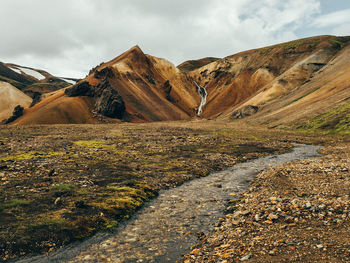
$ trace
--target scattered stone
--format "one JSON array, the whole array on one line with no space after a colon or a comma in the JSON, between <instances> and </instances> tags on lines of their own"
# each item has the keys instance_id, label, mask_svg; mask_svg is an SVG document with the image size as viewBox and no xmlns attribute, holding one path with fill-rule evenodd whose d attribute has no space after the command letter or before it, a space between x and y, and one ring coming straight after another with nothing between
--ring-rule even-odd
<instances>
[{"instance_id":1,"label":"scattered stone","mask_svg":"<svg viewBox=\"0 0 350 263\"><path fill-rule=\"evenodd\" d=\"M55 199L54 204L58 206L62 204L63 203L61 197L59 197Z\"/></svg>"},{"instance_id":2,"label":"scattered stone","mask_svg":"<svg viewBox=\"0 0 350 263\"><path fill-rule=\"evenodd\" d=\"M49 177L53 176L55 173L55 169L51 169L49 173L48 174Z\"/></svg>"},{"instance_id":3,"label":"scattered stone","mask_svg":"<svg viewBox=\"0 0 350 263\"><path fill-rule=\"evenodd\" d=\"M248 254L246 255L241 258L240 257L240 261L245 261L249 260L252 256L252 254Z\"/></svg>"}]
</instances>

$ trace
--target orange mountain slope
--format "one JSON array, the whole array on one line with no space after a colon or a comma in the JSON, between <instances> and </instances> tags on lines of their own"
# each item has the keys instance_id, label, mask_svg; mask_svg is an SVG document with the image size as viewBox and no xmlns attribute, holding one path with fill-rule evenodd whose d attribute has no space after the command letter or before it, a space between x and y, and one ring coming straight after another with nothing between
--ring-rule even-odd
<instances>
[{"instance_id":1,"label":"orange mountain slope","mask_svg":"<svg viewBox=\"0 0 350 263\"><path fill-rule=\"evenodd\" d=\"M282 92L287 92L307 80L312 73L318 70L323 66L339 51L338 47L335 47L333 37L325 36L317 37L298 40L264 48L242 52L222 59L190 72L190 75L208 90L208 103L204 108L203 117L215 117L255 95L263 89L267 90L271 88L266 85L270 85L274 89L269 91L273 96L277 96ZM302 63L302 67L297 65Z\"/></svg>"},{"instance_id":2,"label":"orange mountain slope","mask_svg":"<svg viewBox=\"0 0 350 263\"><path fill-rule=\"evenodd\" d=\"M64 90L61 90L47 95L46 98L34 106L25 110L23 116L17 119L13 124L17 125L48 124L74 124L97 123L98 121L92 117L91 111L92 105L88 98L77 97L73 98L68 97L64 95Z\"/></svg>"},{"instance_id":3,"label":"orange mountain slope","mask_svg":"<svg viewBox=\"0 0 350 263\"><path fill-rule=\"evenodd\" d=\"M190 78L179 70L172 64L166 60L146 55L142 51L137 45L128 51L116 58L99 66L87 79L92 84L96 84L103 78L107 77L112 85L118 92L124 100L126 107L125 119L132 121L150 121L171 120L190 119L199 103L199 96L197 95L195 87ZM106 76L99 72L110 71L111 76Z\"/></svg>"},{"instance_id":4,"label":"orange mountain slope","mask_svg":"<svg viewBox=\"0 0 350 263\"><path fill-rule=\"evenodd\" d=\"M69 89L67 93L62 92L50 98L45 99L36 107L25 112L24 116L17 121L16 124L26 124L43 123L40 119L42 114L46 124L49 120L56 123L94 123L106 117L99 114L94 116L93 112L98 110L96 105L99 104L106 108L110 107L109 103L113 103L113 98L104 95L107 89L120 99L124 108L122 113L120 119L133 122L156 121L188 120L195 115L200 99L192 79L169 62L163 59L154 57L144 54L137 45L120 56L91 70L89 75L83 80ZM76 111L78 100L80 104L85 100L85 106ZM82 86L90 91L81 92ZM76 113L79 117L73 117ZM105 96L103 100L100 96ZM53 118L48 116L56 116Z\"/></svg>"}]
</instances>

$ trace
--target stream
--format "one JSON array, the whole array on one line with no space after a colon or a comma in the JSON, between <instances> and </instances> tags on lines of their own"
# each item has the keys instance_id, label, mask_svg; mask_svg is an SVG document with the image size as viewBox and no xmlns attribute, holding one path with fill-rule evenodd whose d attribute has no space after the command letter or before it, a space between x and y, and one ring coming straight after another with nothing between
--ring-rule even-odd
<instances>
[{"instance_id":1,"label":"stream","mask_svg":"<svg viewBox=\"0 0 350 263\"><path fill-rule=\"evenodd\" d=\"M245 163L241 163L223 171L210 174L206 177L189 181L178 187L161 191L158 197L151 201L132 218L119 227L115 233L101 233L90 239L80 243L70 245L63 249L52 253L48 257L40 256L19 260L24 263L29 262L174 262L181 261L182 256L190 251L191 246L195 244L202 233L206 234L212 230L214 226L224 214L226 201L238 198L240 193L248 189L250 181L260 172L271 167L295 160L315 157L320 155L317 151L321 146L303 145L298 144L290 153L259 158Z\"/></svg>"}]
</instances>

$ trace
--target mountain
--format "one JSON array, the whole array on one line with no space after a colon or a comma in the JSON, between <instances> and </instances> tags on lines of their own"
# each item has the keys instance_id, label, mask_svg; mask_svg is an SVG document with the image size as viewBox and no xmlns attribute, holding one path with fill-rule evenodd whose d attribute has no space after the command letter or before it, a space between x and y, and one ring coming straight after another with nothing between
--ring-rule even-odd
<instances>
[{"instance_id":1,"label":"mountain","mask_svg":"<svg viewBox=\"0 0 350 263\"><path fill-rule=\"evenodd\" d=\"M66 90L44 99L35 107L25 112L24 116L18 120L15 124L27 124L78 123L115 122L121 120L134 122L157 121L189 120L195 115L200 99L191 78L167 60L144 54L139 47L135 46L116 58L106 63L102 63L98 66L92 69L87 77ZM84 118L76 118L74 114L84 115ZM76 110L76 102L81 106Z\"/></svg>"},{"instance_id":2,"label":"mountain","mask_svg":"<svg viewBox=\"0 0 350 263\"><path fill-rule=\"evenodd\" d=\"M28 96L19 90L17 88L6 82L0 81L0 122L11 117L14 109L17 105L21 105L24 108L28 108L32 102L32 99Z\"/></svg>"},{"instance_id":3,"label":"mountain","mask_svg":"<svg viewBox=\"0 0 350 263\"><path fill-rule=\"evenodd\" d=\"M215 61L219 60L219 58L209 57L205 58L204 58L197 60L192 60L186 61L177 66L177 68L183 71L187 72L192 71L199 68L204 66Z\"/></svg>"},{"instance_id":4,"label":"mountain","mask_svg":"<svg viewBox=\"0 0 350 263\"><path fill-rule=\"evenodd\" d=\"M350 92L349 86L350 80L349 67L350 37L320 36L292 41L259 49L249 50L220 59L207 58L185 62L176 67L166 60L145 54L137 45L109 62L103 63L91 70L86 78L72 86L46 95L41 102L29 110L24 110L24 116L18 119L14 124L77 123L91 123L127 121L134 122L189 120L196 116L200 105L204 105L200 117L230 121L244 118L248 123L263 125L270 127L288 127L304 129L347 129L348 107Z\"/></svg>"},{"instance_id":5,"label":"mountain","mask_svg":"<svg viewBox=\"0 0 350 263\"><path fill-rule=\"evenodd\" d=\"M0 117L0 122L4 119L10 118L15 107L19 105L25 108L31 107L38 103L45 94L53 92L74 84L77 81L73 79L67 79L54 76L47 72L46 71L17 65L8 63L7 64L0 62L0 92L1 96Z\"/></svg>"},{"instance_id":6,"label":"mountain","mask_svg":"<svg viewBox=\"0 0 350 263\"><path fill-rule=\"evenodd\" d=\"M15 64L7 63L7 64L0 62L0 80L8 83L14 86L25 93L29 96L33 98L36 93L43 94L55 91L63 88L75 83L77 81L73 79L62 78L54 76L47 72L43 70L36 69L28 67L20 66Z\"/></svg>"},{"instance_id":7,"label":"mountain","mask_svg":"<svg viewBox=\"0 0 350 263\"><path fill-rule=\"evenodd\" d=\"M254 125L259 124L266 125L270 127L286 127L301 128L307 122L320 115L338 107L344 108L349 102L350 91L349 84L350 80L349 67L350 37L318 36L320 37L307 38L268 47L242 52L222 59L197 69L189 73L195 80L207 89L208 93L207 103L204 108L202 116L206 118L233 119L245 117L247 121ZM333 122L343 122L349 111L343 111ZM337 123L328 126L336 126Z\"/></svg>"}]
</instances>

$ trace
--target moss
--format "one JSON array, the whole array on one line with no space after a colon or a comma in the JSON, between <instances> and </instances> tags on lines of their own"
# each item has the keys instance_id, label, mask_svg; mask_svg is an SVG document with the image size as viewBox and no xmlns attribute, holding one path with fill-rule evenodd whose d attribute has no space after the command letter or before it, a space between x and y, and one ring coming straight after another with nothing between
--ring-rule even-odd
<instances>
[{"instance_id":1,"label":"moss","mask_svg":"<svg viewBox=\"0 0 350 263\"><path fill-rule=\"evenodd\" d=\"M26 160L42 158L47 158L57 156L62 156L66 154L63 152L49 152L47 153L43 152L31 151L27 152L21 151L19 152L17 152L11 155L4 156L0 156L0 161L22 160Z\"/></svg>"},{"instance_id":2,"label":"moss","mask_svg":"<svg viewBox=\"0 0 350 263\"><path fill-rule=\"evenodd\" d=\"M26 206L30 204L30 202L26 200L16 199L14 199L9 202L3 205L3 208L11 208L21 206ZM1 207L0 209L1 211Z\"/></svg>"},{"instance_id":3,"label":"moss","mask_svg":"<svg viewBox=\"0 0 350 263\"><path fill-rule=\"evenodd\" d=\"M72 191L75 187L74 185L70 184L61 184L57 185L52 186L51 190L52 188L52 190L61 191Z\"/></svg>"},{"instance_id":4,"label":"moss","mask_svg":"<svg viewBox=\"0 0 350 263\"><path fill-rule=\"evenodd\" d=\"M113 146L111 145L107 145L105 141L99 140L83 140L79 141L75 141L74 144L75 144L82 147L91 148L109 148Z\"/></svg>"},{"instance_id":5,"label":"moss","mask_svg":"<svg viewBox=\"0 0 350 263\"><path fill-rule=\"evenodd\" d=\"M333 36L331 37L330 37L329 41L331 45L334 49L340 50L350 41L350 37L339 37Z\"/></svg>"},{"instance_id":6,"label":"moss","mask_svg":"<svg viewBox=\"0 0 350 263\"><path fill-rule=\"evenodd\" d=\"M107 230L112 230L114 229L118 226L118 222L114 220L106 220L103 226L104 229Z\"/></svg>"},{"instance_id":7,"label":"moss","mask_svg":"<svg viewBox=\"0 0 350 263\"><path fill-rule=\"evenodd\" d=\"M341 105L324 113L319 115L298 128L299 130L306 131L325 131L331 133L350 134L350 102Z\"/></svg>"},{"instance_id":8,"label":"moss","mask_svg":"<svg viewBox=\"0 0 350 263\"><path fill-rule=\"evenodd\" d=\"M277 48L285 51L293 49L297 49L300 47L304 46L308 46L309 48L313 48L317 46L321 41L321 38L317 37L311 37L313 38L309 38L301 39L284 43L272 46L259 49L260 54L263 55L269 54L272 50Z\"/></svg>"}]
</instances>

